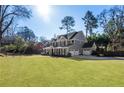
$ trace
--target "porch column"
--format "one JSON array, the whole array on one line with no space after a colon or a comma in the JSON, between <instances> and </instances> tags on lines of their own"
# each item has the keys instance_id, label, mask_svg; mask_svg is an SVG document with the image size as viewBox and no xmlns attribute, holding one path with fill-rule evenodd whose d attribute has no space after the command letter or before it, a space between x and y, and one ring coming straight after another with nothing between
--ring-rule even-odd
<instances>
[{"instance_id":1,"label":"porch column","mask_svg":"<svg viewBox=\"0 0 124 93\"><path fill-rule=\"evenodd\" d=\"M62 49L62 55L64 55L64 49Z\"/></svg>"},{"instance_id":2,"label":"porch column","mask_svg":"<svg viewBox=\"0 0 124 93\"><path fill-rule=\"evenodd\" d=\"M55 49L55 55L57 55L57 49Z\"/></svg>"},{"instance_id":3,"label":"porch column","mask_svg":"<svg viewBox=\"0 0 124 93\"><path fill-rule=\"evenodd\" d=\"M55 48L53 48L53 56L55 53Z\"/></svg>"},{"instance_id":4,"label":"porch column","mask_svg":"<svg viewBox=\"0 0 124 93\"><path fill-rule=\"evenodd\" d=\"M62 49L60 47L60 55L62 55Z\"/></svg>"},{"instance_id":5,"label":"porch column","mask_svg":"<svg viewBox=\"0 0 124 93\"><path fill-rule=\"evenodd\" d=\"M67 56L69 52L69 48L66 48L66 54Z\"/></svg>"},{"instance_id":6,"label":"porch column","mask_svg":"<svg viewBox=\"0 0 124 93\"><path fill-rule=\"evenodd\" d=\"M56 55L58 55L58 49L56 49Z\"/></svg>"}]
</instances>

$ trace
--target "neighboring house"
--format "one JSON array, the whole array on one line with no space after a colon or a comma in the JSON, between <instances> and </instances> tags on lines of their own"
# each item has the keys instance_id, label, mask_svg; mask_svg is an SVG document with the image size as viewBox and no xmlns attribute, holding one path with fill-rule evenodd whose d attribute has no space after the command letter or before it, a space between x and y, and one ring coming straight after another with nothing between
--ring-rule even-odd
<instances>
[{"instance_id":1,"label":"neighboring house","mask_svg":"<svg viewBox=\"0 0 124 93\"><path fill-rule=\"evenodd\" d=\"M45 46L43 47L49 47L50 45L50 40L46 40L41 43Z\"/></svg>"},{"instance_id":2,"label":"neighboring house","mask_svg":"<svg viewBox=\"0 0 124 93\"><path fill-rule=\"evenodd\" d=\"M84 43L83 48L83 55L87 55L85 56L91 55L93 51L95 51L97 47L95 43L96 42L86 42L88 43Z\"/></svg>"},{"instance_id":3,"label":"neighboring house","mask_svg":"<svg viewBox=\"0 0 124 93\"><path fill-rule=\"evenodd\" d=\"M34 43L33 49L33 53L40 54L42 53L40 52L43 52L44 45L40 42L36 42L38 43Z\"/></svg>"},{"instance_id":4,"label":"neighboring house","mask_svg":"<svg viewBox=\"0 0 124 93\"><path fill-rule=\"evenodd\" d=\"M40 51L43 51L44 45L40 42L39 42L35 44L34 47L36 49Z\"/></svg>"},{"instance_id":5,"label":"neighboring house","mask_svg":"<svg viewBox=\"0 0 124 93\"><path fill-rule=\"evenodd\" d=\"M48 47L43 48L45 54L51 55L55 55L66 56L70 54L72 55L70 56L78 55L82 53L82 46L86 40L84 35L82 31L78 31L80 32L72 32L64 35L60 35L56 38L53 38L50 43L50 46Z\"/></svg>"}]
</instances>

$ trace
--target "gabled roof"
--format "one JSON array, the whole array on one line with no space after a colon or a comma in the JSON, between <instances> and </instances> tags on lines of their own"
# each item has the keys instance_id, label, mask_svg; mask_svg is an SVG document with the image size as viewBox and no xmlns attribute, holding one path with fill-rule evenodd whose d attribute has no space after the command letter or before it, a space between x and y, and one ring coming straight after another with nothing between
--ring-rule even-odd
<instances>
[{"instance_id":1,"label":"gabled roof","mask_svg":"<svg viewBox=\"0 0 124 93\"><path fill-rule=\"evenodd\" d=\"M93 46L94 42L86 42L88 43L84 43L83 48L91 48Z\"/></svg>"},{"instance_id":2,"label":"gabled roof","mask_svg":"<svg viewBox=\"0 0 124 93\"><path fill-rule=\"evenodd\" d=\"M52 38L51 41L56 41L58 39Z\"/></svg>"},{"instance_id":3,"label":"gabled roof","mask_svg":"<svg viewBox=\"0 0 124 93\"><path fill-rule=\"evenodd\" d=\"M58 39L62 36L66 38L67 39L72 39L80 32L82 32L80 31L78 32L72 32L67 34L61 35L59 35L57 39Z\"/></svg>"},{"instance_id":4,"label":"gabled roof","mask_svg":"<svg viewBox=\"0 0 124 93\"><path fill-rule=\"evenodd\" d=\"M74 32L76 33L73 33L69 39L71 39L75 37L78 32Z\"/></svg>"},{"instance_id":5,"label":"gabled roof","mask_svg":"<svg viewBox=\"0 0 124 93\"><path fill-rule=\"evenodd\" d=\"M35 45L42 45L44 44L40 42L36 42Z\"/></svg>"}]
</instances>

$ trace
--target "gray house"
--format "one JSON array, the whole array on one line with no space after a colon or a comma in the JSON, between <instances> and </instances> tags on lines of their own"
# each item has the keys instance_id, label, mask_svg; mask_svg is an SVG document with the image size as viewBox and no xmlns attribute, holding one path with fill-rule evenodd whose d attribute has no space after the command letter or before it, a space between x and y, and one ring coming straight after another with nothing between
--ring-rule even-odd
<instances>
[{"instance_id":1,"label":"gray house","mask_svg":"<svg viewBox=\"0 0 124 93\"><path fill-rule=\"evenodd\" d=\"M78 31L80 32L72 32L67 34L61 35L60 34L57 38L53 38L50 43L50 46L48 47L43 48L44 53L50 55L57 55L68 56L66 55L71 54L71 56L73 56L78 55L82 53L82 46L86 40L86 39L82 31Z\"/></svg>"}]
</instances>

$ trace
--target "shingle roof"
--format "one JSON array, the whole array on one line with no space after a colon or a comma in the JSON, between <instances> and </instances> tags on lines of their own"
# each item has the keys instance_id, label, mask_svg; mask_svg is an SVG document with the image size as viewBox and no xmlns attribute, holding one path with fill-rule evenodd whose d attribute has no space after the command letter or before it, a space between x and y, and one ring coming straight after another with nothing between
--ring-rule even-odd
<instances>
[{"instance_id":1,"label":"shingle roof","mask_svg":"<svg viewBox=\"0 0 124 93\"><path fill-rule=\"evenodd\" d=\"M86 42L88 43L84 43L83 48L91 48L93 46L94 42Z\"/></svg>"},{"instance_id":2,"label":"shingle roof","mask_svg":"<svg viewBox=\"0 0 124 93\"><path fill-rule=\"evenodd\" d=\"M71 39L75 37L76 36L78 32L72 32L67 34L61 35L59 35L58 38L60 38L62 36L66 38L67 40L67 38Z\"/></svg>"},{"instance_id":3,"label":"shingle roof","mask_svg":"<svg viewBox=\"0 0 124 93\"><path fill-rule=\"evenodd\" d=\"M56 41L58 39L52 38L51 41Z\"/></svg>"},{"instance_id":4,"label":"shingle roof","mask_svg":"<svg viewBox=\"0 0 124 93\"><path fill-rule=\"evenodd\" d=\"M70 38L71 40L74 36L75 38L75 35L79 32L75 32Z\"/></svg>"}]
</instances>

